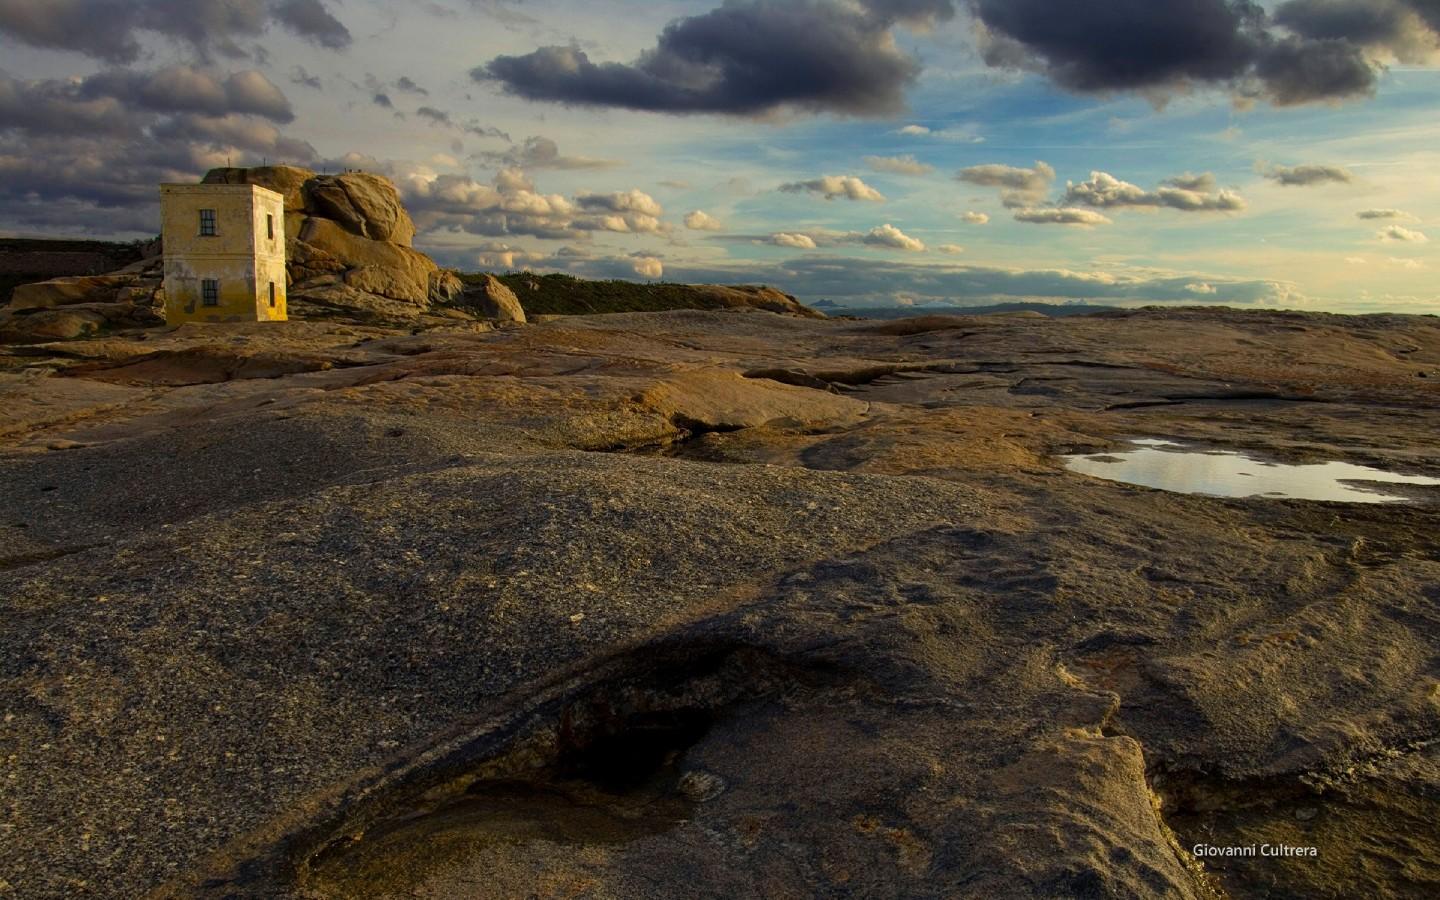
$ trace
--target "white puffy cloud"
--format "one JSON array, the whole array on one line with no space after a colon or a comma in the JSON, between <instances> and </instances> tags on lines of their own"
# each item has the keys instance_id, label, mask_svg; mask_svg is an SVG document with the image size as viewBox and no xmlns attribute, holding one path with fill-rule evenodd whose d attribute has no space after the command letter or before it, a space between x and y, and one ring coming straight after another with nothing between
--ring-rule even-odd
<instances>
[{"instance_id":1,"label":"white puffy cloud","mask_svg":"<svg viewBox=\"0 0 1440 900\"><path fill-rule=\"evenodd\" d=\"M907 235L893 225L887 223L870 230L861 238L861 242L867 245L896 249L912 252L923 252L927 248L923 242Z\"/></svg>"},{"instance_id":2,"label":"white puffy cloud","mask_svg":"<svg viewBox=\"0 0 1440 900\"><path fill-rule=\"evenodd\" d=\"M976 225L983 225L988 224L990 220L990 216L986 213L974 211L968 211L960 217L965 223Z\"/></svg>"},{"instance_id":3,"label":"white puffy cloud","mask_svg":"<svg viewBox=\"0 0 1440 900\"><path fill-rule=\"evenodd\" d=\"M661 260L653 257L641 256L634 259L632 265L633 271L638 275L645 278L654 280L663 277L664 267Z\"/></svg>"},{"instance_id":4,"label":"white puffy cloud","mask_svg":"<svg viewBox=\"0 0 1440 900\"><path fill-rule=\"evenodd\" d=\"M1106 224L1111 224L1111 220L1099 213L1092 210L1085 209L1054 207L1041 207L1039 208L1023 208L1015 211L1014 216L1016 221L1033 224L1053 224L1089 227Z\"/></svg>"},{"instance_id":5,"label":"white puffy cloud","mask_svg":"<svg viewBox=\"0 0 1440 900\"><path fill-rule=\"evenodd\" d=\"M1067 183L1067 189L1061 203L1067 206L1084 206L1107 209L1126 208L1168 208L1186 212L1230 212L1243 210L1247 204L1236 192L1226 190L1214 191L1214 177L1208 174L1179 176L1164 182L1155 191L1148 191L1101 171L1093 171L1089 180L1081 183Z\"/></svg>"},{"instance_id":6,"label":"white puffy cloud","mask_svg":"<svg viewBox=\"0 0 1440 900\"><path fill-rule=\"evenodd\" d=\"M1429 240L1428 236L1422 232L1397 225L1392 225L1378 232L1377 237L1385 241L1417 243L1423 243Z\"/></svg>"},{"instance_id":7,"label":"white puffy cloud","mask_svg":"<svg viewBox=\"0 0 1440 900\"><path fill-rule=\"evenodd\" d=\"M463 232L497 238L524 235L545 239L576 240L595 232L648 235L666 230L661 220L662 208L651 196L638 189L611 193L585 192L572 197L538 191L528 173L512 168L499 170L488 185L463 174L440 174L429 167L408 163L383 162L358 155L349 155L333 162L336 168L361 168L386 175L395 181L421 232Z\"/></svg>"},{"instance_id":8,"label":"white puffy cloud","mask_svg":"<svg viewBox=\"0 0 1440 900\"><path fill-rule=\"evenodd\" d=\"M817 242L807 234L782 232L770 235L769 242L779 246L797 249L812 250L817 249Z\"/></svg>"},{"instance_id":9,"label":"white puffy cloud","mask_svg":"<svg viewBox=\"0 0 1440 900\"><path fill-rule=\"evenodd\" d=\"M683 220L686 227L691 230L708 231L721 231L724 227L719 220L701 210L696 210L687 214Z\"/></svg>"},{"instance_id":10,"label":"white puffy cloud","mask_svg":"<svg viewBox=\"0 0 1440 900\"><path fill-rule=\"evenodd\" d=\"M827 201L842 198L854 201L883 202L885 198L881 193L856 176L824 176L808 181L794 182L781 185L779 191L790 193L812 193L822 195Z\"/></svg>"}]
</instances>

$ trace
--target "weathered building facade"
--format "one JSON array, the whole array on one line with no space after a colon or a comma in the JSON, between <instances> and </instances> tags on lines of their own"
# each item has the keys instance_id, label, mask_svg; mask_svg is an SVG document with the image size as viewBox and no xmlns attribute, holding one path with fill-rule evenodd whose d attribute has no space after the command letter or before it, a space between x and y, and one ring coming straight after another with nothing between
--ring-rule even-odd
<instances>
[{"instance_id":1,"label":"weathered building facade","mask_svg":"<svg viewBox=\"0 0 1440 900\"><path fill-rule=\"evenodd\" d=\"M283 196L258 185L205 184L162 184L161 201L166 321L171 325L195 322L286 321L286 243Z\"/></svg>"}]
</instances>

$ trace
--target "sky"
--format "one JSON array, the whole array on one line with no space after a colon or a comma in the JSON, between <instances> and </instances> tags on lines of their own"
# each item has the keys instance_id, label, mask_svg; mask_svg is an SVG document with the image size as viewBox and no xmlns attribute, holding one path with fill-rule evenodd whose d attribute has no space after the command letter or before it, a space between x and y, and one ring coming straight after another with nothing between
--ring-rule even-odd
<instances>
[{"instance_id":1,"label":"sky","mask_svg":"<svg viewBox=\"0 0 1440 900\"><path fill-rule=\"evenodd\" d=\"M211 166L287 163L325 172L363 168L393 178L419 227L416 246L461 270L528 270L638 280L772 284L807 301L854 306L973 305L1017 301L1176 304L1440 314L1440 0L658 0L417 0L0 0L0 235L140 238L158 231L157 183L198 180Z\"/></svg>"}]
</instances>

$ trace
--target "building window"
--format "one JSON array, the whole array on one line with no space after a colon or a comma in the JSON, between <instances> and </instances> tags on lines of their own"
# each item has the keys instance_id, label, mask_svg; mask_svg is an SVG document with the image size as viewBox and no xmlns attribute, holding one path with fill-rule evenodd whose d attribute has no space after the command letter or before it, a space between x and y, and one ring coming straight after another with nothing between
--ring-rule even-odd
<instances>
[{"instance_id":1,"label":"building window","mask_svg":"<svg viewBox=\"0 0 1440 900\"><path fill-rule=\"evenodd\" d=\"M276 307L277 294L275 282L271 281L269 284L269 306L272 308Z\"/></svg>"},{"instance_id":2,"label":"building window","mask_svg":"<svg viewBox=\"0 0 1440 900\"><path fill-rule=\"evenodd\" d=\"M267 214L267 238L272 241L275 239L274 220L273 214Z\"/></svg>"},{"instance_id":3,"label":"building window","mask_svg":"<svg viewBox=\"0 0 1440 900\"><path fill-rule=\"evenodd\" d=\"M215 236L218 234L216 210L212 209L202 209L199 211L200 223L200 236Z\"/></svg>"},{"instance_id":4,"label":"building window","mask_svg":"<svg viewBox=\"0 0 1440 900\"><path fill-rule=\"evenodd\" d=\"M219 281L214 279L204 279L202 282L202 302L204 306L211 307L219 306Z\"/></svg>"}]
</instances>

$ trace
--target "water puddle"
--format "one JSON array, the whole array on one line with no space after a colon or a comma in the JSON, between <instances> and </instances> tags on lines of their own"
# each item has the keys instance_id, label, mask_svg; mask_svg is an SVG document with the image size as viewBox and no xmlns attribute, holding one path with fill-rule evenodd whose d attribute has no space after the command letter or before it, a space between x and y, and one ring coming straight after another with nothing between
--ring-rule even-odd
<instances>
[{"instance_id":1,"label":"water puddle","mask_svg":"<svg viewBox=\"0 0 1440 900\"><path fill-rule=\"evenodd\" d=\"M1070 471L1099 478L1176 492L1232 498L1254 497L1368 503L1405 502L1414 498L1384 492L1379 486L1385 484L1440 486L1440 478L1397 474L1371 467L1335 461L1315 464L1288 464L1269 462L1234 451L1196 450L1172 441L1155 439L1133 440L1134 449L1111 454L1082 454L1063 457Z\"/></svg>"}]
</instances>

